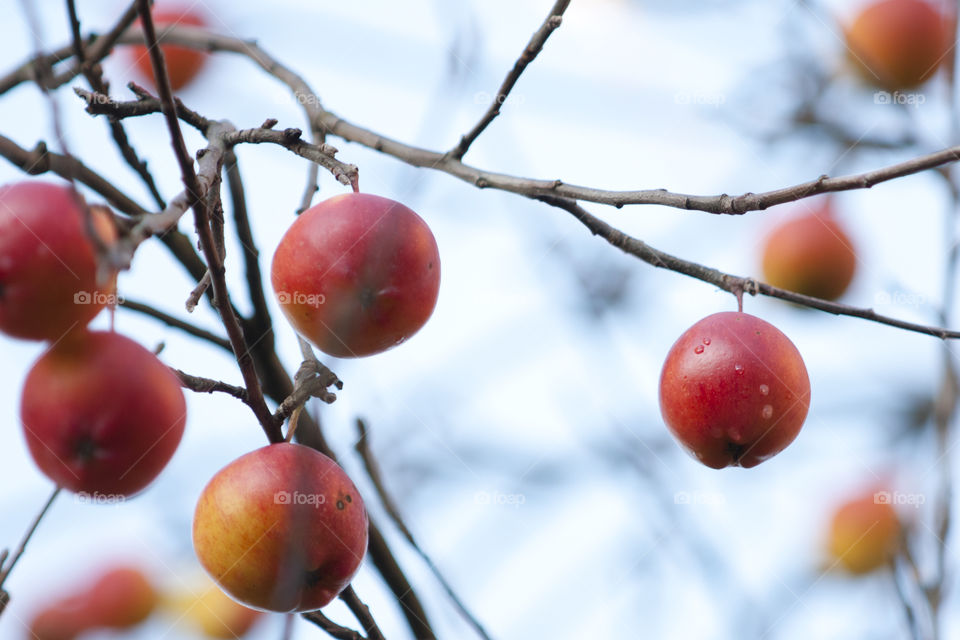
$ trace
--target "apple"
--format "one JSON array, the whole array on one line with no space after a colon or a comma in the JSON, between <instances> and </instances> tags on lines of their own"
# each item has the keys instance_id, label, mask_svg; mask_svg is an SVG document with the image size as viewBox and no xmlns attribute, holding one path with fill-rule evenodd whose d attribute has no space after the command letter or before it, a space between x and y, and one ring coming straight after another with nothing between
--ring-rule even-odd
<instances>
[{"instance_id":1,"label":"apple","mask_svg":"<svg viewBox=\"0 0 960 640\"><path fill-rule=\"evenodd\" d=\"M803 424L809 408L810 392L808 375L801 355L792 342L774 326L754 316L740 312L722 312L705 317L684 332L670 349L662 369L659 388L660 407L665 424L684 448L706 466L719 469L728 466L753 467L779 453L795 439Z\"/></svg>"},{"instance_id":2,"label":"apple","mask_svg":"<svg viewBox=\"0 0 960 640\"><path fill-rule=\"evenodd\" d=\"M179 379L151 353L133 341L114 332L73 332L41 356L28 373L22 392L21 417L25 439L32 457L42 472L60 486L77 493L116 498L128 497L145 488L163 469L174 453L182 437L186 416L185 402Z\"/></svg>"},{"instance_id":3,"label":"apple","mask_svg":"<svg viewBox=\"0 0 960 640\"><path fill-rule=\"evenodd\" d=\"M220 470L202 491L196 509L193 524L194 548L202 566L221 588L240 603L257 609L276 612L311 611L327 605L346 587L359 568L367 547L368 521L363 501L350 479L332 459L306 446L289 443L278 443L247 453Z\"/></svg>"},{"instance_id":4,"label":"apple","mask_svg":"<svg viewBox=\"0 0 960 640\"><path fill-rule=\"evenodd\" d=\"M98 264L94 245L87 233L83 197L68 186L32 180L0 186L0 331L17 338L55 341L69 331L84 327L109 301L115 285L115 274L109 274L105 283L97 284ZM113 242L117 235L112 218L105 208L91 208L92 226L104 244Z\"/></svg>"},{"instance_id":5,"label":"apple","mask_svg":"<svg viewBox=\"0 0 960 640\"><path fill-rule=\"evenodd\" d=\"M206 64L209 54L203 51L176 45L162 44L161 49L165 59L171 86L174 91L178 91L190 84ZM163 29L178 25L208 27L208 19L198 11L198 4L178 6L170 5L155 6L151 13L156 28L158 42L163 42ZM156 84L150 57L144 46L131 47L131 55L138 70L142 76Z\"/></svg>"},{"instance_id":6,"label":"apple","mask_svg":"<svg viewBox=\"0 0 960 640\"><path fill-rule=\"evenodd\" d=\"M37 640L70 640L89 631L99 629L127 630L137 626L150 616L158 602L158 595L149 578L137 566L117 565L103 572L87 584L80 585L70 594L59 598L35 614L29 626L30 638Z\"/></svg>"},{"instance_id":7,"label":"apple","mask_svg":"<svg viewBox=\"0 0 960 640\"><path fill-rule=\"evenodd\" d=\"M765 241L762 260L764 277L768 283L774 286L810 296L830 300L838 299L847 289L854 277L857 259L851 239L834 215L832 200L823 198L816 209L799 214L784 221L774 228Z\"/></svg>"},{"instance_id":8,"label":"apple","mask_svg":"<svg viewBox=\"0 0 960 640\"><path fill-rule=\"evenodd\" d=\"M192 589L179 591L168 600L168 604L176 616L207 637L231 640L245 636L263 615L261 611L255 610L240 604L229 597L207 578L195 584Z\"/></svg>"},{"instance_id":9,"label":"apple","mask_svg":"<svg viewBox=\"0 0 960 640\"><path fill-rule=\"evenodd\" d=\"M92 622L87 619L84 603L78 599L65 599L51 604L34 613L28 625L26 637L30 640L73 640L88 630L92 628Z\"/></svg>"},{"instance_id":10,"label":"apple","mask_svg":"<svg viewBox=\"0 0 960 640\"><path fill-rule=\"evenodd\" d=\"M841 567L852 574L861 575L887 565L895 555L899 547L901 538L901 525L896 511L889 501L890 492L871 491L854 497L839 505L833 515L828 532L827 548L829 556Z\"/></svg>"},{"instance_id":11,"label":"apple","mask_svg":"<svg viewBox=\"0 0 960 640\"><path fill-rule=\"evenodd\" d=\"M866 81L889 91L900 91L915 88L927 81L942 66L949 65L953 54L955 18L952 10L945 11L943 5L935 5L927 0L878 0L866 6L846 28L846 43L855 66Z\"/></svg>"},{"instance_id":12,"label":"apple","mask_svg":"<svg viewBox=\"0 0 960 640\"><path fill-rule=\"evenodd\" d=\"M341 358L368 356L384 351L408 339L427 322L436 305L440 279L440 263L437 245L429 227L415 212L395 201L369 194L352 193L335 196L308 209L287 230L274 254L271 273L272 284L282 311L296 330L323 352Z\"/></svg>"}]
</instances>

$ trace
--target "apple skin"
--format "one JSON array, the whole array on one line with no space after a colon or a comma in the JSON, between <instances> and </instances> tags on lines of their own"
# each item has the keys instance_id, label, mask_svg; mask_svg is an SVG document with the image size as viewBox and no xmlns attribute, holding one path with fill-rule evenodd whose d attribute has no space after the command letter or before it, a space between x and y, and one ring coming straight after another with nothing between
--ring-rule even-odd
<instances>
[{"instance_id":1,"label":"apple skin","mask_svg":"<svg viewBox=\"0 0 960 640\"><path fill-rule=\"evenodd\" d=\"M332 459L306 446L289 443L277 443L245 454L219 471L203 490L196 508L193 525L194 548L202 566L226 593L244 605L264 611L286 612L315 610L327 605L346 587L359 568L367 548L368 522L363 501L350 479Z\"/></svg>"},{"instance_id":2,"label":"apple skin","mask_svg":"<svg viewBox=\"0 0 960 640\"><path fill-rule=\"evenodd\" d=\"M76 598L71 598L55 602L34 613L29 623L27 638L31 640L74 640L80 635L94 627L92 621L88 620L84 602Z\"/></svg>"},{"instance_id":3,"label":"apple skin","mask_svg":"<svg viewBox=\"0 0 960 640\"><path fill-rule=\"evenodd\" d=\"M94 582L85 595L88 605L89 614L99 628L120 629L128 629L138 625L149 617L158 604L159 596L148 577L138 568L130 566L118 566L104 573Z\"/></svg>"},{"instance_id":4,"label":"apple skin","mask_svg":"<svg viewBox=\"0 0 960 640\"><path fill-rule=\"evenodd\" d=\"M164 55L171 87L175 91L179 91L191 83L205 65L209 56L207 52L176 45L160 45ZM153 9L152 15L157 34L158 41L162 42L164 28L176 25L207 27L208 23L206 17L197 11L196 6L173 7L164 5ZM143 77L156 84L150 57L144 45L131 48L131 54L138 70Z\"/></svg>"},{"instance_id":5,"label":"apple skin","mask_svg":"<svg viewBox=\"0 0 960 640\"><path fill-rule=\"evenodd\" d=\"M82 197L67 186L38 181L24 181L0 187L0 331L17 338L55 341L71 330L84 327L103 307L108 295L114 292L116 274L110 274L103 286L97 286L97 261L94 247L86 232ZM117 235L111 216L102 209L90 208L94 229L104 243L112 243Z\"/></svg>"},{"instance_id":6,"label":"apple skin","mask_svg":"<svg viewBox=\"0 0 960 640\"><path fill-rule=\"evenodd\" d=\"M25 381L21 399L21 419L28 448L40 470L57 484L73 492L116 498L131 496L146 487L165 467L181 440L186 419L186 407L179 379L151 353L132 340L114 332L74 332L50 349L33 365Z\"/></svg>"},{"instance_id":7,"label":"apple skin","mask_svg":"<svg viewBox=\"0 0 960 640\"><path fill-rule=\"evenodd\" d=\"M820 207L811 212L801 214L786 220L776 227L766 238L762 261L764 277L768 283L776 287L827 300L836 300L847 290L855 275L857 258L850 238L834 215L830 199L824 199Z\"/></svg>"},{"instance_id":8,"label":"apple skin","mask_svg":"<svg viewBox=\"0 0 960 640\"><path fill-rule=\"evenodd\" d=\"M777 454L792 442L800 431L808 411L810 398L809 380L802 357L791 341L774 326L756 317L740 312L722 312L705 317L683 333L669 351L661 373L659 391L660 408L667 427L685 449L706 466L717 469L729 466L753 467Z\"/></svg>"},{"instance_id":9,"label":"apple skin","mask_svg":"<svg viewBox=\"0 0 960 640\"><path fill-rule=\"evenodd\" d=\"M263 616L263 612L241 605L226 595L220 588L204 576L204 580L193 589L180 592L168 600L170 607L179 619L183 619L193 628L210 638L232 640L245 636Z\"/></svg>"},{"instance_id":10,"label":"apple skin","mask_svg":"<svg viewBox=\"0 0 960 640\"><path fill-rule=\"evenodd\" d=\"M147 619L156 607L159 597L150 580L140 568L127 565L117 565L103 572L96 579L48 605L35 614L29 626L30 640L71 640L89 631L100 629L124 630L133 628Z\"/></svg>"},{"instance_id":11,"label":"apple skin","mask_svg":"<svg viewBox=\"0 0 960 640\"><path fill-rule=\"evenodd\" d=\"M846 42L855 67L867 82L889 91L906 90L916 88L931 78L941 65L950 66L954 39L955 18L926 0L879 0L870 4L860 12L846 29Z\"/></svg>"},{"instance_id":12,"label":"apple skin","mask_svg":"<svg viewBox=\"0 0 960 640\"><path fill-rule=\"evenodd\" d=\"M427 322L436 305L440 280L440 261L436 241L427 224L414 212L398 202L370 194L351 193L336 196L307 209L287 230L274 255L271 273L272 284L283 312L295 329L324 353L341 358L360 357L382 352L408 339Z\"/></svg>"},{"instance_id":13,"label":"apple skin","mask_svg":"<svg viewBox=\"0 0 960 640\"><path fill-rule=\"evenodd\" d=\"M881 493L872 491L846 501L837 508L831 520L827 545L828 554L837 564L851 574L862 575L887 565L896 553L900 545L901 525L895 508L888 502L880 502L875 497Z\"/></svg>"}]
</instances>

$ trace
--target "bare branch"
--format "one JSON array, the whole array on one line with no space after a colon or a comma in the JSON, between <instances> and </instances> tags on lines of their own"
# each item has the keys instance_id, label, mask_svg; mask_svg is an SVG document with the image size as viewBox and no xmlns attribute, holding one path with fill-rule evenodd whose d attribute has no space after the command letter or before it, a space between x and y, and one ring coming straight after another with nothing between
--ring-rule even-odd
<instances>
[{"instance_id":1,"label":"bare branch","mask_svg":"<svg viewBox=\"0 0 960 640\"><path fill-rule=\"evenodd\" d=\"M232 351L229 341L211 332L196 326L188 322L165 313L149 305L124 298L118 302L119 306L148 316L158 320L171 327L208 342L228 351Z\"/></svg>"},{"instance_id":2,"label":"bare branch","mask_svg":"<svg viewBox=\"0 0 960 640\"><path fill-rule=\"evenodd\" d=\"M183 387L199 393L207 393L220 392L228 394L246 403L247 401L247 393L246 389L221 381L192 375L186 373L179 369L173 367L169 367L174 374L179 378Z\"/></svg>"},{"instance_id":3,"label":"bare branch","mask_svg":"<svg viewBox=\"0 0 960 640\"><path fill-rule=\"evenodd\" d=\"M337 640L367 640L361 633L340 625L327 618L320 610L312 612L304 613L301 616L306 620L313 623L329 635Z\"/></svg>"},{"instance_id":4,"label":"bare branch","mask_svg":"<svg viewBox=\"0 0 960 640\"><path fill-rule=\"evenodd\" d=\"M343 383L332 371L315 358L304 359L294 378L294 388L290 395L284 399L274 414L275 423L280 424L297 409L303 406L306 402L315 397L328 404L335 401L337 395L327 390L334 385L338 390L343 388Z\"/></svg>"},{"instance_id":5,"label":"bare branch","mask_svg":"<svg viewBox=\"0 0 960 640\"><path fill-rule=\"evenodd\" d=\"M634 256L653 266L668 269L701 280L736 295L746 293L753 295L761 294L828 312L837 315L855 317L898 328L941 338L960 338L960 331L914 323L878 314L871 309L855 307L808 296L775 287L751 278L735 276L718 270L685 260L658 250L622 232L591 214L574 202L559 198L542 197L537 199L570 212L593 233L626 253Z\"/></svg>"},{"instance_id":6,"label":"bare branch","mask_svg":"<svg viewBox=\"0 0 960 640\"><path fill-rule=\"evenodd\" d=\"M338 597L349 607L351 611L363 627L369 640L386 640L383 635L367 606L359 598L350 584Z\"/></svg>"},{"instance_id":7,"label":"bare branch","mask_svg":"<svg viewBox=\"0 0 960 640\"><path fill-rule=\"evenodd\" d=\"M27 545L44 517L61 491L61 487L56 486L33 521L21 540L17 548L9 559L5 567L0 567L0 592L2 592L2 587L11 572L23 554ZM4 560L8 555L4 553Z\"/></svg>"},{"instance_id":8,"label":"bare branch","mask_svg":"<svg viewBox=\"0 0 960 640\"><path fill-rule=\"evenodd\" d=\"M412 533L406 525L399 511L398 507L386 488L379 465L370 446L366 424L362 419L357 419L356 423L359 436L354 449L360 454L369 477L388 515L412 547L421 557L449 597L460 614L472 626L479 636L486 640L490 640L490 636L475 616L470 612L432 560L416 541Z\"/></svg>"},{"instance_id":9,"label":"bare branch","mask_svg":"<svg viewBox=\"0 0 960 640\"><path fill-rule=\"evenodd\" d=\"M210 145L199 157L201 174L209 170L207 182L202 186L187 150L180 128L163 54L157 43L156 33L150 12L150 0L137 0L146 43L158 84L161 105L184 182L189 205L193 210L203 255L210 271L213 300L220 315L242 374L248 395L247 405L252 409L270 442L283 442L282 434L265 403L256 370L240 324L231 303L225 279L225 270L210 223L210 214L204 198L209 184L214 183L219 175L225 148L219 136L214 135ZM208 133L219 134L219 125L210 125Z\"/></svg>"},{"instance_id":10,"label":"bare branch","mask_svg":"<svg viewBox=\"0 0 960 640\"><path fill-rule=\"evenodd\" d=\"M466 134L462 136L457 146L450 151L449 155L457 160L462 159L470 146L499 114L503 104L526 68L539 54L548 38L560 25L562 21L562 15L570 4L570 0L557 0L542 25L533 35L527 45L502 83L487 110L476 125Z\"/></svg>"}]
</instances>

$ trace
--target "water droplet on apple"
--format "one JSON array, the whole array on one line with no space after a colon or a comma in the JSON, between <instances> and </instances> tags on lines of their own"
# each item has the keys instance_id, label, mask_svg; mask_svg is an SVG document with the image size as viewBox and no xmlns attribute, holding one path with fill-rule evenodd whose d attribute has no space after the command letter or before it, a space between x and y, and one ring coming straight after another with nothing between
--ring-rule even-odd
<instances>
[{"instance_id":1,"label":"water droplet on apple","mask_svg":"<svg viewBox=\"0 0 960 640\"><path fill-rule=\"evenodd\" d=\"M768 385L764 384L761 384L759 388L760 393L765 396L769 394L769 389Z\"/></svg>"},{"instance_id":2,"label":"water droplet on apple","mask_svg":"<svg viewBox=\"0 0 960 640\"><path fill-rule=\"evenodd\" d=\"M711 339L709 338L702 338L704 339L702 341L704 345L710 345L711 341Z\"/></svg>"},{"instance_id":3,"label":"water droplet on apple","mask_svg":"<svg viewBox=\"0 0 960 640\"><path fill-rule=\"evenodd\" d=\"M773 407L769 404L764 406L762 409L761 414L764 419L770 419L773 414Z\"/></svg>"},{"instance_id":4,"label":"water droplet on apple","mask_svg":"<svg viewBox=\"0 0 960 640\"><path fill-rule=\"evenodd\" d=\"M704 347L701 345L697 345L694 349L695 354L700 354L704 352Z\"/></svg>"},{"instance_id":5,"label":"water droplet on apple","mask_svg":"<svg viewBox=\"0 0 960 640\"><path fill-rule=\"evenodd\" d=\"M737 363L733 366L735 370L738 375L742 375L744 372L744 367L741 363Z\"/></svg>"}]
</instances>

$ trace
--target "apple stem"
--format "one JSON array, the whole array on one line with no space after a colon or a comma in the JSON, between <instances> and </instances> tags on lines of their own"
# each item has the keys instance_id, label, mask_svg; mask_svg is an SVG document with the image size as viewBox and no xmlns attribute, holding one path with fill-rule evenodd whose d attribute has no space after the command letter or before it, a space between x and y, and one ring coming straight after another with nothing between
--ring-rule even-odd
<instances>
[{"instance_id":1,"label":"apple stem","mask_svg":"<svg viewBox=\"0 0 960 640\"><path fill-rule=\"evenodd\" d=\"M293 410L288 421L288 431L284 442L291 442L297 427L300 414L303 409L303 405L302 405Z\"/></svg>"}]
</instances>

